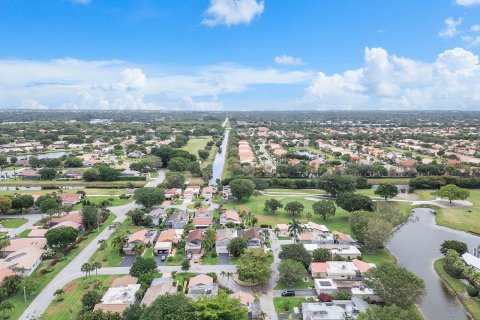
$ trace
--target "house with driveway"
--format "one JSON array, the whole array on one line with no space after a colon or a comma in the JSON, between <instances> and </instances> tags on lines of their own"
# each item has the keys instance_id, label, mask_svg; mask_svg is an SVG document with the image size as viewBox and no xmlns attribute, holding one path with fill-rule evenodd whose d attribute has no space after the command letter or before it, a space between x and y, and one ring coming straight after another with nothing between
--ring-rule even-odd
<instances>
[{"instance_id":1,"label":"house with driveway","mask_svg":"<svg viewBox=\"0 0 480 320\"><path fill-rule=\"evenodd\" d=\"M232 239L238 236L237 230L233 228L225 228L223 229L217 229L216 238L216 245L215 243L216 251L217 255L224 254L228 254L227 246L231 239Z\"/></svg>"},{"instance_id":2,"label":"house with driveway","mask_svg":"<svg viewBox=\"0 0 480 320\"><path fill-rule=\"evenodd\" d=\"M189 279L188 286L188 291L187 295L195 300L203 296L209 296L216 295L218 290L217 286L214 282L212 277L204 274L200 274Z\"/></svg>"},{"instance_id":3,"label":"house with driveway","mask_svg":"<svg viewBox=\"0 0 480 320\"><path fill-rule=\"evenodd\" d=\"M202 247L201 247L204 236L203 234L203 230L199 229L195 229L195 230L190 231L187 236L185 247L185 249L187 253L198 254L201 252Z\"/></svg>"},{"instance_id":4,"label":"house with driveway","mask_svg":"<svg viewBox=\"0 0 480 320\"><path fill-rule=\"evenodd\" d=\"M265 240L265 236L264 236L262 231L261 228L259 228L253 227L255 228L246 229L242 230L241 235L242 238L248 242L248 248L261 249L264 247Z\"/></svg>"},{"instance_id":5,"label":"house with driveway","mask_svg":"<svg viewBox=\"0 0 480 320\"><path fill-rule=\"evenodd\" d=\"M142 244L145 246L154 244L158 233L155 229L142 229L140 230L135 232L129 235L126 243L123 249L126 255L131 255L136 254L133 250L136 244Z\"/></svg>"},{"instance_id":6,"label":"house with driveway","mask_svg":"<svg viewBox=\"0 0 480 320\"><path fill-rule=\"evenodd\" d=\"M229 223L232 223L236 225L240 225L242 222L242 221L237 211L235 210L226 210L225 212L220 215L220 217L219 221L220 225L225 225Z\"/></svg>"},{"instance_id":7,"label":"house with driveway","mask_svg":"<svg viewBox=\"0 0 480 320\"><path fill-rule=\"evenodd\" d=\"M33 247L25 247L17 251L12 252L5 257L4 259L0 260L0 269L8 269L18 273L24 276L30 276L42 261L45 250L39 248Z\"/></svg>"},{"instance_id":8,"label":"house with driveway","mask_svg":"<svg viewBox=\"0 0 480 320\"><path fill-rule=\"evenodd\" d=\"M165 254L171 254L172 250L178 243L181 238L184 229L168 229L161 232L154 246L154 255Z\"/></svg>"}]
</instances>

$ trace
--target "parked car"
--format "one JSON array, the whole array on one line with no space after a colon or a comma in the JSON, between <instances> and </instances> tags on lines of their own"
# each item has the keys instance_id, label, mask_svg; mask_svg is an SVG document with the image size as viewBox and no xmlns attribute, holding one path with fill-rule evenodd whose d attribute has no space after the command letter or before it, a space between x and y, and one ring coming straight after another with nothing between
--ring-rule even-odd
<instances>
[{"instance_id":1,"label":"parked car","mask_svg":"<svg viewBox=\"0 0 480 320\"><path fill-rule=\"evenodd\" d=\"M187 254L187 259L190 260L191 260L193 255L191 254L193 253L189 252Z\"/></svg>"},{"instance_id":2,"label":"parked car","mask_svg":"<svg viewBox=\"0 0 480 320\"><path fill-rule=\"evenodd\" d=\"M161 260L163 263L166 259L166 255L161 255Z\"/></svg>"},{"instance_id":3,"label":"parked car","mask_svg":"<svg viewBox=\"0 0 480 320\"><path fill-rule=\"evenodd\" d=\"M196 255L194 258L194 263L198 263L199 261L199 259Z\"/></svg>"},{"instance_id":4,"label":"parked car","mask_svg":"<svg viewBox=\"0 0 480 320\"><path fill-rule=\"evenodd\" d=\"M294 293L296 292L292 290L288 290L286 291L285 291L281 293L282 297L291 297L297 295Z\"/></svg>"}]
</instances>

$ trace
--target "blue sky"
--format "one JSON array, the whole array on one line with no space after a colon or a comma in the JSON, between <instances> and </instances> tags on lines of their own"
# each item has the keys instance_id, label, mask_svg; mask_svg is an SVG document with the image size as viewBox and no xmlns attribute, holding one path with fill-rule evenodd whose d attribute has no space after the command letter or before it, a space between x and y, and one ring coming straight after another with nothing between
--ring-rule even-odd
<instances>
[{"instance_id":1,"label":"blue sky","mask_svg":"<svg viewBox=\"0 0 480 320\"><path fill-rule=\"evenodd\" d=\"M480 109L480 74L478 59L480 48L480 0L391 1L325 0L138 0L134 1L78 0L0 0L0 93L0 108L168 109L381 109Z\"/></svg>"}]
</instances>

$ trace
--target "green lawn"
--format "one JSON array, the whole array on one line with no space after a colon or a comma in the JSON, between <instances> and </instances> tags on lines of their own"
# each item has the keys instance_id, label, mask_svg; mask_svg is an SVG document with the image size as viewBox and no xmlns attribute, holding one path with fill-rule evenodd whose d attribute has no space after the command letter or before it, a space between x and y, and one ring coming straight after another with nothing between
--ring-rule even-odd
<instances>
[{"instance_id":1,"label":"green lawn","mask_svg":"<svg viewBox=\"0 0 480 320\"><path fill-rule=\"evenodd\" d=\"M133 196L128 199L121 199L117 196L95 196L91 195L86 197L86 201L87 200L94 204L98 204L105 200L110 200L110 202L109 206L121 206L130 203L134 201Z\"/></svg>"},{"instance_id":2,"label":"green lawn","mask_svg":"<svg viewBox=\"0 0 480 320\"><path fill-rule=\"evenodd\" d=\"M29 221L25 218L3 218L5 219L0 219L0 223L3 227L8 228L17 228Z\"/></svg>"},{"instance_id":3,"label":"green lawn","mask_svg":"<svg viewBox=\"0 0 480 320\"><path fill-rule=\"evenodd\" d=\"M181 265L182 261L186 259L186 256L184 250L178 250L177 248L175 255L171 255L167 258L166 265L169 266L177 266Z\"/></svg>"},{"instance_id":4,"label":"green lawn","mask_svg":"<svg viewBox=\"0 0 480 320\"><path fill-rule=\"evenodd\" d=\"M201 259L201 264L204 265L218 265L218 257L212 258L214 257L208 256L210 257L205 257Z\"/></svg>"},{"instance_id":5,"label":"green lawn","mask_svg":"<svg viewBox=\"0 0 480 320\"><path fill-rule=\"evenodd\" d=\"M477 234L480 234L480 217L477 212L480 212L480 190L470 190L470 196L467 200L473 203L472 206L461 208L442 208L435 206L434 208L436 212L436 224L455 229L466 231ZM417 190L416 192L422 200L433 200L435 196L432 190Z\"/></svg>"},{"instance_id":6,"label":"green lawn","mask_svg":"<svg viewBox=\"0 0 480 320\"><path fill-rule=\"evenodd\" d=\"M396 261L395 257L386 249L380 249L375 252L375 253L371 254L362 250L362 260L369 263L374 263L378 266L380 265L388 262L395 263Z\"/></svg>"},{"instance_id":7,"label":"green lawn","mask_svg":"<svg viewBox=\"0 0 480 320\"><path fill-rule=\"evenodd\" d=\"M274 296L273 301L277 314L284 313L290 314L293 313L293 308L296 307L301 306L301 303L306 302L308 300L304 297L275 297ZM284 307L287 303L289 307L287 312Z\"/></svg>"},{"instance_id":8,"label":"green lawn","mask_svg":"<svg viewBox=\"0 0 480 320\"><path fill-rule=\"evenodd\" d=\"M154 172L150 172L150 178L157 178L159 175L158 171L152 171Z\"/></svg>"},{"instance_id":9,"label":"green lawn","mask_svg":"<svg viewBox=\"0 0 480 320\"><path fill-rule=\"evenodd\" d=\"M95 282L99 282L104 289L102 292L106 290L118 275L100 275L98 276L92 276L75 280L67 284L63 289L65 293L63 297L64 300L59 302L56 299L51 302L41 319L69 320L74 318L77 313L81 310L82 306L80 302L82 295L92 289Z\"/></svg>"},{"instance_id":10,"label":"green lawn","mask_svg":"<svg viewBox=\"0 0 480 320\"><path fill-rule=\"evenodd\" d=\"M50 186L54 187L67 186L84 186L87 188L98 188L102 189L104 188L109 189L114 188L125 189L129 183L133 184L136 187L143 187L146 183L146 181L95 181L91 182L79 181L45 181L39 180L35 181L31 180L19 180L10 180L2 181L2 186Z\"/></svg>"},{"instance_id":11,"label":"green lawn","mask_svg":"<svg viewBox=\"0 0 480 320\"><path fill-rule=\"evenodd\" d=\"M386 147L385 150L394 151L399 152L404 154L409 152L413 155L411 156L418 157L428 159L433 159L436 158L428 155L425 155L416 151L412 151L406 150L400 148L394 147Z\"/></svg>"},{"instance_id":12,"label":"green lawn","mask_svg":"<svg viewBox=\"0 0 480 320\"><path fill-rule=\"evenodd\" d=\"M30 232L31 230L32 229L27 229L23 231L17 235L18 237L22 238L26 238Z\"/></svg>"},{"instance_id":13,"label":"green lawn","mask_svg":"<svg viewBox=\"0 0 480 320\"><path fill-rule=\"evenodd\" d=\"M107 243L106 247L102 251L100 248L94 253L90 259L90 261L100 261L103 267L116 267L120 266L120 264L124 257L119 254L119 249L112 246L112 240L119 234L126 232L132 233L141 229L141 227L133 226L131 222L130 218L127 218L113 234L107 239L106 243Z\"/></svg>"},{"instance_id":14,"label":"green lawn","mask_svg":"<svg viewBox=\"0 0 480 320\"><path fill-rule=\"evenodd\" d=\"M313 286L314 284L313 280L304 281L304 279L300 279L292 285L288 285L288 284L281 280L277 283L277 286L273 289L280 290L286 290L303 289L307 289Z\"/></svg>"},{"instance_id":15,"label":"green lawn","mask_svg":"<svg viewBox=\"0 0 480 320\"><path fill-rule=\"evenodd\" d=\"M212 140L212 136L207 136L205 137L190 137L190 138L187 143L182 149L183 149L194 155L198 156L198 150L206 149L204 148L206 147L208 142Z\"/></svg>"},{"instance_id":16,"label":"green lawn","mask_svg":"<svg viewBox=\"0 0 480 320\"><path fill-rule=\"evenodd\" d=\"M454 278L450 276L445 272L443 267L444 259L439 259L434 262L434 268L439 276L447 285L460 299L475 319L480 319L480 299L476 298L472 298L465 294L466 286L461 280Z\"/></svg>"},{"instance_id":17,"label":"green lawn","mask_svg":"<svg viewBox=\"0 0 480 320\"><path fill-rule=\"evenodd\" d=\"M324 157L328 160L334 160L336 159L333 155L312 147L303 147L298 146L300 147L293 147L289 149L292 150L299 150L308 151L318 155Z\"/></svg>"},{"instance_id":18,"label":"green lawn","mask_svg":"<svg viewBox=\"0 0 480 320\"><path fill-rule=\"evenodd\" d=\"M386 184L388 183L393 184L408 185L410 181L410 178L408 177L384 177L380 178L367 178L368 183L373 185L374 184Z\"/></svg>"},{"instance_id":19,"label":"green lawn","mask_svg":"<svg viewBox=\"0 0 480 320\"><path fill-rule=\"evenodd\" d=\"M53 267L53 271L44 275L39 274L42 268L47 268L50 264L51 260L44 260L36 269L30 277L38 282L37 288L38 288L37 292L31 295L27 296L27 300L25 303L23 295L20 292L13 296L9 297L6 301L10 301L15 307L10 314L10 319L18 319L27 307L48 283L52 281L57 274L74 259L74 257L80 253L96 236L100 233L115 219L115 215L111 214L107 220L101 225L98 231L94 231L79 244L77 248L73 249L64 259L60 261Z\"/></svg>"}]
</instances>

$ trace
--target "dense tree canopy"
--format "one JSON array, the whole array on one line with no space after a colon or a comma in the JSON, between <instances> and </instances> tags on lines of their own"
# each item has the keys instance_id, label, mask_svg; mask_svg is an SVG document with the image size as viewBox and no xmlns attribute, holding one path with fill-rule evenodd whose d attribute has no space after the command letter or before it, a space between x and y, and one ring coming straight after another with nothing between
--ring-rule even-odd
<instances>
[{"instance_id":1,"label":"dense tree canopy","mask_svg":"<svg viewBox=\"0 0 480 320\"><path fill-rule=\"evenodd\" d=\"M145 187L143 188L139 188L134 191L134 198L138 204L142 205L147 208L150 208L156 205L160 205L165 199L164 194L164 190L160 188L155 188Z\"/></svg>"},{"instance_id":2,"label":"dense tree canopy","mask_svg":"<svg viewBox=\"0 0 480 320\"><path fill-rule=\"evenodd\" d=\"M251 180L247 179L235 179L230 182L229 185L231 189L232 195L239 200L246 199L247 199L252 195L255 188L255 185Z\"/></svg>"}]
</instances>

